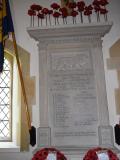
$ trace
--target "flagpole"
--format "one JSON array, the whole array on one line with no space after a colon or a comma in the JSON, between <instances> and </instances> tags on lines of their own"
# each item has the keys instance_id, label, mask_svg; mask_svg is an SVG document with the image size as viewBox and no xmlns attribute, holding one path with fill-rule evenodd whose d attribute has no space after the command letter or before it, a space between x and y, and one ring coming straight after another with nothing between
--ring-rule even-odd
<instances>
[{"instance_id":1,"label":"flagpole","mask_svg":"<svg viewBox=\"0 0 120 160\"><path fill-rule=\"evenodd\" d=\"M25 108L27 120L29 131L31 130L31 122L29 110L28 105L26 94L24 83L23 76L20 64L19 58L17 45L16 40L15 34L16 33L12 32L12 36L14 48L16 57L17 64L18 66L18 70L20 79L22 91L23 92L23 96L25 104Z\"/></svg>"}]
</instances>

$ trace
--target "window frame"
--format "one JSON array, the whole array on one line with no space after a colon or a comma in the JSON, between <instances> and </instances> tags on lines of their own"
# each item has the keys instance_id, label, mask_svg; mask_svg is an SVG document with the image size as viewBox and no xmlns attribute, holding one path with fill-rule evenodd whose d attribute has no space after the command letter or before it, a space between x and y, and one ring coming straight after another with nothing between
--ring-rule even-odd
<instances>
[{"instance_id":1,"label":"window frame","mask_svg":"<svg viewBox=\"0 0 120 160\"><path fill-rule=\"evenodd\" d=\"M5 52L13 56L13 81L12 106L12 115L13 113L12 120L12 142L0 142L0 152L13 152L28 151L29 149L29 137L28 126L26 122L26 115L24 109L25 109L24 98L22 94L22 90L21 85L16 58L16 56L13 45L13 40L12 42L9 38L6 42ZM19 58L22 70L24 80L27 94L28 96L30 113L32 113L32 109L31 107L36 104L36 77L34 76L30 76L30 53L28 52L20 46L17 45L18 47ZM30 90L31 94L29 94L29 92ZM29 90L28 91L27 89L29 88Z\"/></svg>"},{"instance_id":2,"label":"window frame","mask_svg":"<svg viewBox=\"0 0 120 160\"><path fill-rule=\"evenodd\" d=\"M10 137L2 138L0 138L0 142L12 142L12 100L13 96L12 98L13 94L13 62L14 58L12 54L11 54L6 51L4 53L5 60L6 58L10 64L10 87L9 92L10 90L9 97L10 95L9 102L9 110L10 114L9 112L10 115L9 120L8 124L9 122L9 126L10 132L9 130L10 134ZM4 68L3 71L4 73Z\"/></svg>"}]
</instances>

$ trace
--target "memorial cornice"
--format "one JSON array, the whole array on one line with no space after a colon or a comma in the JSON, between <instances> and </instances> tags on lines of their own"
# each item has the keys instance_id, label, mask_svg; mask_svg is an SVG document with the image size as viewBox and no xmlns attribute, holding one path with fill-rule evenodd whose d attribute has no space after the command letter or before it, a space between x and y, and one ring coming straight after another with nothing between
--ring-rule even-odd
<instances>
[{"instance_id":1,"label":"memorial cornice","mask_svg":"<svg viewBox=\"0 0 120 160\"><path fill-rule=\"evenodd\" d=\"M51 39L51 37L54 38L61 39L63 37L74 37L72 38L85 36L90 37L102 37L107 33L108 33L112 26L112 22L106 22L104 23L95 23L83 24L67 25L51 26L37 27L27 28L27 32L29 33L30 37L36 40L37 41L44 40L42 41Z\"/></svg>"}]
</instances>

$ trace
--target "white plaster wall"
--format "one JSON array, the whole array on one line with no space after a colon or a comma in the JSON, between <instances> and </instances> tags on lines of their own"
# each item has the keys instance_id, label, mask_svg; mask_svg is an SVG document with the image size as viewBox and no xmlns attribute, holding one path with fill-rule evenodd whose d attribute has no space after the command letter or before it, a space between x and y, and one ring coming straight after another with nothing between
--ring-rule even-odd
<instances>
[{"instance_id":1,"label":"white plaster wall","mask_svg":"<svg viewBox=\"0 0 120 160\"><path fill-rule=\"evenodd\" d=\"M119 0L115 0L110 2L109 9L110 13L109 14L109 19L114 23L110 32L104 37L103 42L103 48L105 69L106 85L107 90L108 104L110 119L110 124L113 125L117 122L119 121L118 116L116 116L115 100L114 93L114 88L118 88L117 75L115 70L111 70L111 71L106 68L106 60L109 56L109 49L119 38L120 40L120 20L119 22L120 16L120 10L119 8L120 2Z\"/></svg>"},{"instance_id":2,"label":"white plaster wall","mask_svg":"<svg viewBox=\"0 0 120 160\"><path fill-rule=\"evenodd\" d=\"M59 2L59 0L11 0L11 2L12 14L14 23L15 31L17 42L20 46L30 52L31 56L31 75L37 76L36 77L37 82L36 87L36 104L33 108L33 123L37 128L39 125L39 102L39 88L38 65L38 52L37 43L29 37L28 32L27 34L26 28L29 27L30 20L28 15L27 14L28 9L31 4L33 3L37 3L47 7L53 2ZM115 71L108 71L106 67L106 60L109 56L109 49L120 37L120 0L110 0L109 9L109 20L114 22L114 24L110 32L104 37L103 42L103 48L104 56L103 54L105 66L105 70L106 86L107 90L108 104L110 119L110 124L113 125L118 121L118 117L116 114L115 107L114 94L114 90L118 85L116 73ZM6 159L15 160L30 160L31 155L32 157L32 152L33 148L30 148L30 152L26 153L0 153L0 160L8 160ZM92 2L92 0L86 0L84 1L91 2Z\"/></svg>"}]
</instances>

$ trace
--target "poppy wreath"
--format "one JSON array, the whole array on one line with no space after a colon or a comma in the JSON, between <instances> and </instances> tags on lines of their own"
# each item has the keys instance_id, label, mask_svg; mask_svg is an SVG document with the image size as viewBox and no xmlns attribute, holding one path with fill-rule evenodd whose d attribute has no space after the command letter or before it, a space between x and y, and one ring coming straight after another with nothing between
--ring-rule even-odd
<instances>
[{"instance_id":1,"label":"poppy wreath","mask_svg":"<svg viewBox=\"0 0 120 160\"><path fill-rule=\"evenodd\" d=\"M89 150L84 157L83 160L99 160L96 152L101 151L107 151L109 158L109 160L119 160L117 156L113 151L109 149L103 148L97 147L99 148L94 148Z\"/></svg>"},{"instance_id":2,"label":"poppy wreath","mask_svg":"<svg viewBox=\"0 0 120 160\"><path fill-rule=\"evenodd\" d=\"M56 149L54 148L44 148L42 149L41 149L35 153L32 159L33 160L46 160L47 157L50 152L55 152L57 157L57 160L66 160L68 159L64 156L65 155Z\"/></svg>"}]
</instances>

